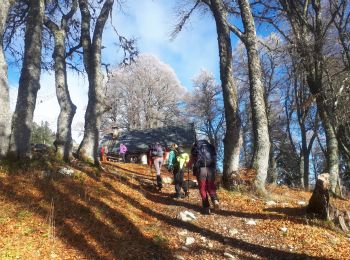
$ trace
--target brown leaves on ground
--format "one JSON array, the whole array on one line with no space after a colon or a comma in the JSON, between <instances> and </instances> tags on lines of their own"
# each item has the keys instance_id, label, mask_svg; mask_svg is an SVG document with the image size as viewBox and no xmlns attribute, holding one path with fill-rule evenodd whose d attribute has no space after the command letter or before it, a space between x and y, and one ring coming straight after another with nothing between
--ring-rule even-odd
<instances>
[{"instance_id":1,"label":"brown leaves on ground","mask_svg":"<svg viewBox=\"0 0 350 260\"><path fill-rule=\"evenodd\" d=\"M307 202L312 193L283 187L269 187L270 195L277 204L270 206L263 200L248 194L233 193L222 190L218 192L222 208L209 216L200 215L201 203L198 190L191 189L189 198L176 200L169 197L174 191L174 185L166 185L161 194L155 190L155 171L141 165L129 164L109 163L102 166L104 170L99 177L95 177L96 170L76 167L74 176L57 176L45 177L42 171L32 169L30 173L0 173L0 259L12 259L18 257L24 259L170 259L181 256L187 259L224 259L224 253L228 253L239 259L347 259L350 254L350 245L348 237L324 222L311 220L305 217L304 206L297 205L299 200ZM193 222L183 222L175 217L183 210L191 210L198 218ZM350 201L332 200L337 206L349 209ZM195 242L191 245L184 247L187 236L195 238ZM250 220L254 220L256 225L246 224ZM168 172L163 172L163 176L171 176Z\"/></svg>"}]
</instances>

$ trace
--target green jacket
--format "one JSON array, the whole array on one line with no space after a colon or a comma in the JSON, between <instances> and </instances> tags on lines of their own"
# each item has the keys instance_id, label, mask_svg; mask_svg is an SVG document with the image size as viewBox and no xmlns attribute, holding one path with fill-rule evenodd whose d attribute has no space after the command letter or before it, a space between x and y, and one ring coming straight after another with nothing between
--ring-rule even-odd
<instances>
[{"instance_id":1,"label":"green jacket","mask_svg":"<svg viewBox=\"0 0 350 260\"><path fill-rule=\"evenodd\" d=\"M185 165L189 162L189 154L185 152L183 153L178 155L177 158L177 162L179 163L179 167L181 170L184 166Z\"/></svg>"}]
</instances>

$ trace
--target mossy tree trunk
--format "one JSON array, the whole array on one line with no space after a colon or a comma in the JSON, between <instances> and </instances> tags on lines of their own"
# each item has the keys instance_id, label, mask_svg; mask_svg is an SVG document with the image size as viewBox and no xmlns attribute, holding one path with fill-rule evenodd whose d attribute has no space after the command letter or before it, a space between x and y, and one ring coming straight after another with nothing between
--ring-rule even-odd
<instances>
[{"instance_id":1,"label":"mossy tree trunk","mask_svg":"<svg viewBox=\"0 0 350 260\"><path fill-rule=\"evenodd\" d=\"M87 0L78 0L82 18L81 31L81 41L83 48L83 56L84 66L88 76L89 85L88 98L88 103L85 115L84 135L83 139L78 149L78 155L84 160L99 165L98 156L99 133L101 124L101 117L104 111L103 97L104 93L102 84L103 78L101 67L101 58L102 36L106 21L113 8L114 0L106 0L96 21L92 38L91 35L90 24L92 21Z\"/></svg>"},{"instance_id":2,"label":"mossy tree trunk","mask_svg":"<svg viewBox=\"0 0 350 260\"><path fill-rule=\"evenodd\" d=\"M28 3L29 7L26 27L24 57L19 83L18 94L16 106L12 121L12 130L10 142L10 154L19 159L22 159L30 157L30 139L33 120L33 116L36 104L37 93L40 88L41 60L42 38L43 24L45 5L45 0L30 0Z\"/></svg>"}]
</instances>

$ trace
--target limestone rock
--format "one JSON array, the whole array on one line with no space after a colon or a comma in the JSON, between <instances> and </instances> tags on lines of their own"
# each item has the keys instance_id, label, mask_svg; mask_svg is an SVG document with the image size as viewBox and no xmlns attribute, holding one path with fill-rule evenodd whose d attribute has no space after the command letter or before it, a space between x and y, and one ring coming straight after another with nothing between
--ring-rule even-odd
<instances>
[{"instance_id":1,"label":"limestone rock","mask_svg":"<svg viewBox=\"0 0 350 260\"><path fill-rule=\"evenodd\" d=\"M176 217L179 219L185 222L188 222L193 221L197 219L193 213L189 211L185 210L187 211L184 211L180 212L178 216Z\"/></svg>"}]
</instances>

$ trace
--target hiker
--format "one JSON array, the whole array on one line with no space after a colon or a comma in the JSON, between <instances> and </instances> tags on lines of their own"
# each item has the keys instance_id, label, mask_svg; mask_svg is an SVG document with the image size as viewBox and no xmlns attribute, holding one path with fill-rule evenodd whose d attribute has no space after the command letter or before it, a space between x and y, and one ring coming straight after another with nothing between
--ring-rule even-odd
<instances>
[{"instance_id":1,"label":"hiker","mask_svg":"<svg viewBox=\"0 0 350 260\"><path fill-rule=\"evenodd\" d=\"M161 168L161 167L163 164L163 148L159 142L156 142L154 145L150 146L149 153L149 157L151 158L150 162L150 166L151 166L153 162L154 165L156 170L157 180L157 186L160 192L162 188Z\"/></svg>"},{"instance_id":2,"label":"hiker","mask_svg":"<svg viewBox=\"0 0 350 260\"><path fill-rule=\"evenodd\" d=\"M188 195L188 186L184 180L184 175L186 166L189 161L189 157L188 153L185 152L182 147L178 147L177 151L178 153L176 158L176 162L174 166L173 174L174 174L175 189L175 193L174 198L183 198ZM184 193L181 193L181 189L183 189Z\"/></svg>"},{"instance_id":3,"label":"hiker","mask_svg":"<svg viewBox=\"0 0 350 260\"><path fill-rule=\"evenodd\" d=\"M106 160L106 155L107 151L106 150L106 146L102 146L100 150L100 161L105 162Z\"/></svg>"},{"instance_id":4,"label":"hiker","mask_svg":"<svg viewBox=\"0 0 350 260\"><path fill-rule=\"evenodd\" d=\"M126 162L125 157L125 155L127 151L127 147L122 143L121 142L119 149L119 155L121 156L124 163Z\"/></svg>"},{"instance_id":5,"label":"hiker","mask_svg":"<svg viewBox=\"0 0 350 260\"><path fill-rule=\"evenodd\" d=\"M192 148L190 162L188 163L188 167L193 166L193 173L197 178L199 189L200 195L202 199L203 210L203 214L210 215L210 211L209 196L216 210L219 208L219 203L218 198L216 192L215 177L216 163L216 152L215 147L206 140L200 140L196 141Z\"/></svg>"},{"instance_id":6,"label":"hiker","mask_svg":"<svg viewBox=\"0 0 350 260\"><path fill-rule=\"evenodd\" d=\"M176 162L177 153L178 153L177 151L178 145L174 143L174 144L171 145L170 150L167 161L167 168L169 172L173 172L174 166Z\"/></svg>"}]
</instances>

